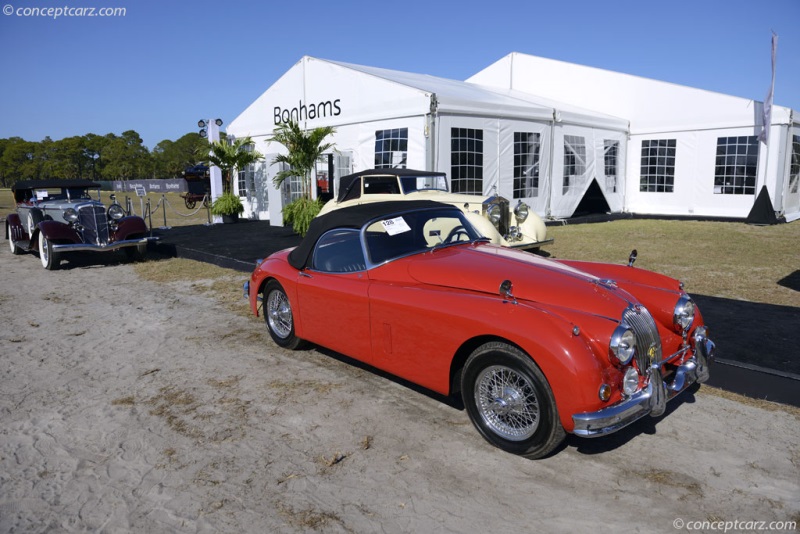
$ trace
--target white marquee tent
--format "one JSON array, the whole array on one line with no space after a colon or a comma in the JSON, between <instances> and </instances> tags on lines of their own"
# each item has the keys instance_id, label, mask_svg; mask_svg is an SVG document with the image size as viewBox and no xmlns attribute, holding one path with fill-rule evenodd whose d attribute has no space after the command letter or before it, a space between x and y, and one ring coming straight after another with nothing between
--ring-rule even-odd
<instances>
[{"instance_id":1,"label":"white marquee tent","mask_svg":"<svg viewBox=\"0 0 800 534\"><path fill-rule=\"evenodd\" d=\"M541 215L571 217L583 199L590 197L609 211L622 211L624 204L625 155L629 121L521 92L429 76L303 57L227 127L228 134L238 138L250 136L266 160L241 174L236 189L245 201L248 215L281 224L280 208L293 197L292 183L279 192L272 185L272 177L280 170L271 162L284 148L268 141L278 123L293 118L306 130L321 126L335 126L336 132L329 140L336 145L329 164L321 166L317 174L335 178L353 172L384 165L446 172L454 191L490 194L495 191L509 199L522 199Z\"/></svg>"},{"instance_id":2,"label":"white marquee tent","mask_svg":"<svg viewBox=\"0 0 800 534\"><path fill-rule=\"evenodd\" d=\"M693 215L746 218L764 185L776 210L791 221L800 217L800 114L788 108L773 105L766 144L757 140L763 126L761 102L619 73L517 53L512 53L468 79L469 82L563 100L589 109L630 119L625 200L625 211L642 214Z\"/></svg>"},{"instance_id":3,"label":"white marquee tent","mask_svg":"<svg viewBox=\"0 0 800 534\"><path fill-rule=\"evenodd\" d=\"M446 172L453 191L500 194L510 199L527 201L540 216L566 218L584 213L627 212L639 214L747 218L762 188L767 190L775 211L789 220L800 218L800 115L791 109L774 105L767 145L759 140L763 106L760 102L619 73L512 52L464 82L304 56L228 126L228 135L252 138L265 160L240 174L236 189L245 201L247 215L281 224L281 208L296 195L296 184L287 184L279 192L271 183L278 169L271 160L285 148L267 141L277 124L293 119L306 129L333 125L335 150L317 169L317 176L336 188L336 177L378 166L397 166Z\"/></svg>"}]
</instances>

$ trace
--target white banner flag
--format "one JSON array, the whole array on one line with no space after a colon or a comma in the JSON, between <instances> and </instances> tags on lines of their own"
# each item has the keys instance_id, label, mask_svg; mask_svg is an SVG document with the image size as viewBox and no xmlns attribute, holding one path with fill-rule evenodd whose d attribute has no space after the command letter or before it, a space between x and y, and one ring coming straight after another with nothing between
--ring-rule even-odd
<instances>
[{"instance_id":1,"label":"white banner flag","mask_svg":"<svg viewBox=\"0 0 800 534\"><path fill-rule=\"evenodd\" d=\"M771 122L771 114L773 105L773 101L775 78L776 54L778 36L773 31L772 35L771 46L771 52L772 74L771 83L763 105L762 120L762 129L759 135L759 140L767 145L768 141Z\"/></svg>"}]
</instances>

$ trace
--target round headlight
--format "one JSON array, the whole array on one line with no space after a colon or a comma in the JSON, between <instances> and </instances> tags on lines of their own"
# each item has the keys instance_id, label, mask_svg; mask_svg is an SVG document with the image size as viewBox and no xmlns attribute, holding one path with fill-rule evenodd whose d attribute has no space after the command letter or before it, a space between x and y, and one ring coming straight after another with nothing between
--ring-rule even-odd
<instances>
[{"instance_id":1,"label":"round headlight","mask_svg":"<svg viewBox=\"0 0 800 534\"><path fill-rule=\"evenodd\" d=\"M490 204L487 209L487 216L490 221L493 225L498 226L501 220L502 216L501 209L499 205L495 204Z\"/></svg>"},{"instance_id":2,"label":"round headlight","mask_svg":"<svg viewBox=\"0 0 800 534\"><path fill-rule=\"evenodd\" d=\"M686 331L692 324L694 319L695 309L694 303L688 295L682 295L675 306L673 317L673 321L675 328L679 331Z\"/></svg>"},{"instance_id":3,"label":"round headlight","mask_svg":"<svg viewBox=\"0 0 800 534\"><path fill-rule=\"evenodd\" d=\"M112 204L108 209L108 217L114 220L118 220L124 217L125 213L123 209L120 205L116 204Z\"/></svg>"},{"instance_id":4,"label":"round headlight","mask_svg":"<svg viewBox=\"0 0 800 534\"><path fill-rule=\"evenodd\" d=\"M630 396L637 391L639 384L639 374L633 367L629 367L626 371L623 378L623 384L622 386L623 392L626 396Z\"/></svg>"},{"instance_id":5,"label":"round headlight","mask_svg":"<svg viewBox=\"0 0 800 534\"><path fill-rule=\"evenodd\" d=\"M514 209L514 214L517 219L519 223L523 223L527 218L529 214L529 206L521 201L517 205Z\"/></svg>"},{"instance_id":6,"label":"round headlight","mask_svg":"<svg viewBox=\"0 0 800 534\"><path fill-rule=\"evenodd\" d=\"M612 335L610 343L610 349L619 362L624 365L629 363L635 354L636 346L636 339L632 330L625 325L619 325Z\"/></svg>"},{"instance_id":7,"label":"round headlight","mask_svg":"<svg viewBox=\"0 0 800 534\"><path fill-rule=\"evenodd\" d=\"M70 223L76 222L78 219L78 214L76 210L72 208L68 208L63 212L63 216L66 221Z\"/></svg>"}]
</instances>

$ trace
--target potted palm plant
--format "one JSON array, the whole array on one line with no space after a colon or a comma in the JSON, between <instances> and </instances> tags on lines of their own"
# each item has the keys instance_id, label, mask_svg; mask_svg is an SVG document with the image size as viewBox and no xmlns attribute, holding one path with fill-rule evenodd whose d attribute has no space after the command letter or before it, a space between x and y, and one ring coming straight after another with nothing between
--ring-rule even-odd
<instances>
[{"instance_id":1,"label":"potted palm plant","mask_svg":"<svg viewBox=\"0 0 800 534\"><path fill-rule=\"evenodd\" d=\"M291 224L295 232L302 236L306 233L311 221L321 211L322 205L319 199L312 199L311 190L312 173L314 169L316 161L322 153L333 147L333 143L323 143L324 139L335 132L334 127L319 127L309 131L302 130L297 122L291 120L278 126L267 141L280 143L288 150L288 154L282 154L275 157L272 163L282 163L287 165L288 169L278 172L273 180L276 187L280 187L287 178L294 177L301 177L301 196L295 200L283 207L283 214L284 224Z\"/></svg>"},{"instance_id":2,"label":"potted palm plant","mask_svg":"<svg viewBox=\"0 0 800 534\"><path fill-rule=\"evenodd\" d=\"M239 197L228 191L226 191L213 201L210 210L212 215L221 216L224 223L236 223L240 214L244 211L244 207Z\"/></svg>"}]
</instances>

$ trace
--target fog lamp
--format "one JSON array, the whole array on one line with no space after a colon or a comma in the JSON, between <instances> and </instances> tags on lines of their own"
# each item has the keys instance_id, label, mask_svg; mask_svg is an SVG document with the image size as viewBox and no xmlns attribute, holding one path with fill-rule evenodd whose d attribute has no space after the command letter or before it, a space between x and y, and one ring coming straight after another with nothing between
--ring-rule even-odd
<instances>
[{"instance_id":1,"label":"fog lamp","mask_svg":"<svg viewBox=\"0 0 800 534\"><path fill-rule=\"evenodd\" d=\"M626 371L624 375L622 388L625 395L629 397L630 396L637 391L639 384L639 375L637 371L633 367L629 367Z\"/></svg>"}]
</instances>

